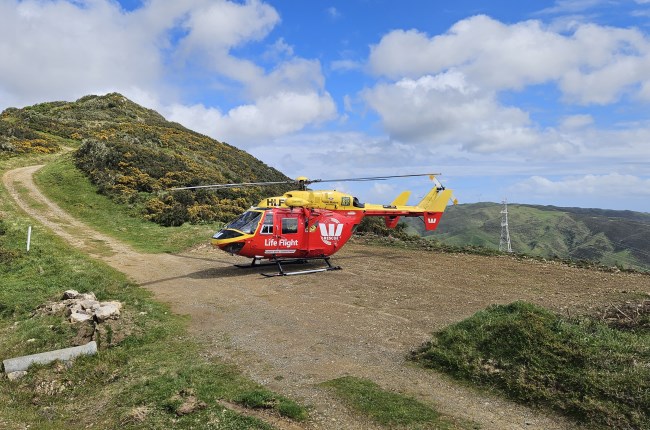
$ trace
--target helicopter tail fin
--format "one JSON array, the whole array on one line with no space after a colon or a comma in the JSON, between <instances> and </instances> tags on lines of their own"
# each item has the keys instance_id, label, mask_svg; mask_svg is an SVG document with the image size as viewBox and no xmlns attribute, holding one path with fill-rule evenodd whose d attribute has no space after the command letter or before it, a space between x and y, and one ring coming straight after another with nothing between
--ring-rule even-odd
<instances>
[{"instance_id":1,"label":"helicopter tail fin","mask_svg":"<svg viewBox=\"0 0 650 430\"><path fill-rule=\"evenodd\" d=\"M444 189L441 190L435 187L429 192L420 202L417 206L425 211L430 212L444 212L445 209L449 201L452 196L452 190Z\"/></svg>"},{"instance_id":2,"label":"helicopter tail fin","mask_svg":"<svg viewBox=\"0 0 650 430\"><path fill-rule=\"evenodd\" d=\"M436 229L447 205L452 196L452 190L440 189L438 187L434 187L422 200L417 206L424 210L423 218L424 220L426 230L432 231Z\"/></svg>"},{"instance_id":3,"label":"helicopter tail fin","mask_svg":"<svg viewBox=\"0 0 650 430\"><path fill-rule=\"evenodd\" d=\"M410 196L411 192L409 191L404 191L395 198L391 204L391 206L401 206L406 205Z\"/></svg>"}]
</instances>

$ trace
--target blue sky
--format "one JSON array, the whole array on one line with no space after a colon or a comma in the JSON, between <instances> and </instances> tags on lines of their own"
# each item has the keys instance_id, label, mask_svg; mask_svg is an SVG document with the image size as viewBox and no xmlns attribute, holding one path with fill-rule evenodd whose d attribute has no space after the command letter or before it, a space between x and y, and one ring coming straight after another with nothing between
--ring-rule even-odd
<instances>
[{"instance_id":1,"label":"blue sky","mask_svg":"<svg viewBox=\"0 0 650 430\"><path fill-rule=\"evenodd\" d=\"M650 0L470 1L379 0L317 1L120 0L0 0L0 109L116 91L188 127L245 150L292 177L331 178L441 172L440 180L454 191L460 202L499 201L506 197L510 202L650 211ZM414 200L425 192L429 183L420 178L371 183L340 183L335 188L356 194L363 202L386 203L404 189L414 189Z\"/></svg>"}]
</instances>

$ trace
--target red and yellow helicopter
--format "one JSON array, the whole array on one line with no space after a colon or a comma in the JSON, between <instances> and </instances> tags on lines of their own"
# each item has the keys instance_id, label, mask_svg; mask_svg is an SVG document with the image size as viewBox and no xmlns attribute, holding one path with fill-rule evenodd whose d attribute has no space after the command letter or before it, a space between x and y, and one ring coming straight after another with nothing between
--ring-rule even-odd
<instances>
[{"instance_id":1,"label":"red and yellow helicopter","mask_svg":"<svg viewBox=\"0 0 650 430\"><path fill-rule=\"evenodd\" d=\"M172 190L208 188L212 189L287 184L295 184L300 189L288 192L281 196L266 198L215 233L211 242L213 246L231 254L252 258L252 263L243 267L251 267L261 260L267 260L278 267L278 273L262 275L269 276L283 276L341 269L330 263L329 258L344 246L364 217L384 217L387 228L394 228L401 217L422 217L427 231L436 229L453 192L443 186L436 178L437 174L415 174L360 178L316 180L300 177L292 181L205 185L176 188ZM413 207L406 204L412 192L404 191L388 205L364 204L351 195L333 190L311 190L306 187L312 183L358 181L372 181L428 175L435 184L419 203ZM307 262L311 260L323 260L327 265L323 268L290 272L285 271L282 264Z\"/></svg>"}]
</instances>

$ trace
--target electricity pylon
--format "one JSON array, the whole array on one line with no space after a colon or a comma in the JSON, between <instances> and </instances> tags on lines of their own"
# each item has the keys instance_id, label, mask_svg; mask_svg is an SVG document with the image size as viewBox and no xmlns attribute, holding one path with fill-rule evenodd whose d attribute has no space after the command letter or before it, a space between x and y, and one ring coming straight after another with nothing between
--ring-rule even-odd
<instances>
[{"instance_id":1,"label":"electricity pylon","mask_svg":"<svg viewBox=\"0 0 650 430\"><path fill-rule=\"evenodd\" d=\"M504 206L503 210L500 213L502 214L501 227L501 234L499 248L501 252L505 251L509 253L512 253L511 243L510 239L508 221L508 216L507 201L505 198L502 202Z\"/></svg>"}]
</instances>

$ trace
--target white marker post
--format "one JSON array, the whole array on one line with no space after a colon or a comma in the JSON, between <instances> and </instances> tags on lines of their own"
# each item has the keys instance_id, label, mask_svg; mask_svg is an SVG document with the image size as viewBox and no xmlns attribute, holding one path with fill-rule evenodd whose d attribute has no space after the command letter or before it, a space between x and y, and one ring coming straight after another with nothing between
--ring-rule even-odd
<instances>
[{"instance_id":1,"label":"white marker post","mask_svg":"<svg viewBox=\"0 0 650 430\"><path fill-rule=\"evenodd\" d=\"M27 238L27 242L26 251L29 252L30 250L31 236L32 230L32 228L31 224L28 228Z\"/></svg>"}]
</instances>

